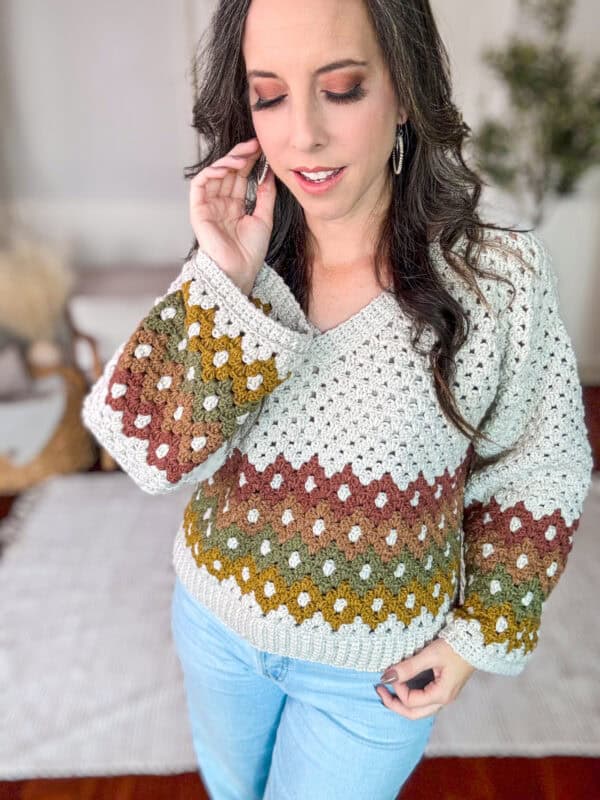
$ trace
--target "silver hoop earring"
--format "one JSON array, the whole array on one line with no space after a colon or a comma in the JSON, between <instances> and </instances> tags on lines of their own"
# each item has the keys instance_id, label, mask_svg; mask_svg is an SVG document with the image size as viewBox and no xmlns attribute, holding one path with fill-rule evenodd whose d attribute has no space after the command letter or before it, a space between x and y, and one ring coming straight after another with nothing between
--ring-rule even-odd
<instances>
[{"instance_id":1,"label":"silver hoop earring","mask_svg":"<svg viewBox=\"0 0 600 800\"><path fill-rule=\"evenodd\" d=\"M260 172L260 175L258 179L258 185L262 184L266 176L269 166L268 162L265 156L263 154L260 158L264 160L264 164Z\"/></svg>"},{"instance_id":2,"label":"silver hoop earring","mask_svg":"<svg viewBox=\"0 0 600 800\"><path fill-rule=\"evenodd\" d=\"M398 125L395 143L392 153L392 159L394 172L397 176L401 172L404 158L404 126Z\"/></svg>"}]
</instances>

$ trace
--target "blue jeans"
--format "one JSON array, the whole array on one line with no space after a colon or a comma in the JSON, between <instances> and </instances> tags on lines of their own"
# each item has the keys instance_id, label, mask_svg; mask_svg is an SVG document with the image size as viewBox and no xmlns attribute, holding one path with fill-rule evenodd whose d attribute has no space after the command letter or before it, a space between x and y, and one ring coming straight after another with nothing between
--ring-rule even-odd
<instances>
[{"instance_id":1,"label":"blue jeans","mask_svg":"<svg viewBox=\"0 0 600 800\"><path fill-rule=\"evenodd\" d=\"M374 689L383 671L368 672L345 669L314 662L276 655L257 649L223 624L214 614L191 596L176 576L172 602L172 634L183 674L193 744L201 777L212 800L394 800L424 753L436 716L410 720L383 706Z\"/></svg>"}]
</instances>

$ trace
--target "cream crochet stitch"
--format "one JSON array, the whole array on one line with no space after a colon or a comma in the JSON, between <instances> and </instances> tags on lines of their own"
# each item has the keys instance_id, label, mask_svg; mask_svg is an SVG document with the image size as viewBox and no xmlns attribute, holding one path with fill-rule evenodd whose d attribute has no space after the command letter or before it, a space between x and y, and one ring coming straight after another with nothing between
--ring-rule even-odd
<instances>
[{"instance_id":1,"label":"cream crochet stitch","mask_svg":"<svg viewBox=\"0 0 600 800\"><path fill-rule=\"evenodd\" d=\"M543 604L564 571L591 478L592 456L586 430L575 355L559 311L556 277L547 251L534 234L494 234L498 247L481 247L480 264L512 279L516 297L504 282L477 278L488 303L486 307L447 264L436 241L431 244L431 258L447 286L469 314L472 332L458 355L453 390L462 413L495 441L477 447L484 457L514 445L514 451L495 464L474 472L472 444L442 415L428 362L410 346L411 323L387 290L343 323L323 333L310 323L282 278L265 262L248 299L211 258L199 250L112 358L84 401L83 422L143 490L154 493L194 487L172 548L174 568L189 592L248 642L266 651L358 670L377 671L411 655L439 636L478 669L509 675L521 673L537 644ZM421 345L432 344L432 332L426 329Z\"/></svg>"}]
</instances>

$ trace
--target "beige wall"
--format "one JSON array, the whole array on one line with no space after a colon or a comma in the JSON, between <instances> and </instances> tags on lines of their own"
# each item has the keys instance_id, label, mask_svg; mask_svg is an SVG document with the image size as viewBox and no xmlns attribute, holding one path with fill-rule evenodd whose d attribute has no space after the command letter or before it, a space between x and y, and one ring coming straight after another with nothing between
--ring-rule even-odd
<instances>
[{"instance_id":1,"label":"beige wall","mask_svg":"<svg viewBox=\"0 0 600 800\"><path fill-rule=\"evenodd\" d=\"M563 317L577 353L582 380L591 384L600 384L600 315L597 310L600 303L600 167L586 174L575 196L549 204L538 233L550 250L559 280L559 290ZM441 33L448 48L452 66L456 101L462 107L465 120L475 129L479 120L488 115L501 115L506 101L504 93L485 68L480 65L480 52L486 45L498 46L513 28L525 25L517 0L431 0ZM600 11L597 0L577 0L569 35L569 45L591 60L600 56L597 33L600 20ZM512 200L486 188L483 195L484 204L508 221L521 220L520 224L528 225L527 217L519 217L518 210Z\"/></svg>"},{"instance_id":2,"label":"beige wall","mask_svg":"<svg viewBox=\"0 0 600 800\"><path fill-rule=\"evenodd\" d=\"M151 2L147 0L103 0L102 4L67 0L2 0L0 7L0 196L18 218L40 235L67 245L76 263L112 266L126 261L165 264L183 256L193 239L187 217L187 186L182 170L196 159L191 124L191 96L189 60L192 45L215 4L198 0ZM600 381L600 317L594 309L600 299L600 172L589 173L577 196L552 206L539 233L551 248L559 278L563 312L586 380ZM456 100L474 130L484 114L502 113L505 97L479 59L482 47L500 42L520 20L517 0L431 0L452 61ZM599 54L593 31L597 29L597 0L579 0L572 32L572 44L591 57ZM499 213L518 214L508 199L486 190L484 202Z\"/></svg>"}]
</instances>

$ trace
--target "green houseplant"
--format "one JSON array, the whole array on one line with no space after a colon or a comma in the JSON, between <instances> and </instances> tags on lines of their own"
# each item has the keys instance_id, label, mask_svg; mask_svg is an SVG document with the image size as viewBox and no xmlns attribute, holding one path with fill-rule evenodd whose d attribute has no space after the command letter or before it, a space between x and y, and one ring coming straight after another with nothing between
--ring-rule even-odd
<instances>
[{"instance_id":1,"label":"green houseplant","mask_svg":"<svg viewBox=\"0 0 600 800\"><path fill-rule=\"evenodd\" d=\"M550 197L566 196L574 192L581 177L592 167L600 163L600 59L590 64L566 47L565 38L575 0L519 0L522 15L532 23L530 35L513 34L502 49L485 49L482 59L504 83L508 93L508 109L505 119L485 119L472 140L475 157L481 170L496 186L532 203L532 223L537 227L543 219L545 202Z\"/></svg>"}]
</instances>

